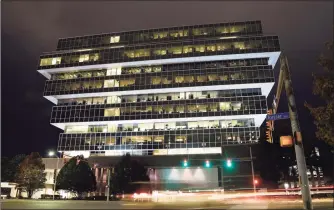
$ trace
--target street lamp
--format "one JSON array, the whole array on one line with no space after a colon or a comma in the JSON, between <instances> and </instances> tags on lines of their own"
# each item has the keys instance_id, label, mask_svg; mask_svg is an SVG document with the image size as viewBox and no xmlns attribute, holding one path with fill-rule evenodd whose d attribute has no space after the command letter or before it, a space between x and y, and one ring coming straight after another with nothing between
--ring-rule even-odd
<instances>
[{"instance_id":1,"label":"street lamp","mask_svg":"<svg viewBox=\"0 0 334 210\"><path fill-rule=\"evenodd\" d=\"M55 152L53 151L49 151L48 154L49 157L51 157L55 155Z\"/></svg>"},{"instance_id":2,"label":"street lamp","mask_svg":"<svg viewBox=\"0 0 334 210\"><path fill-rule=\"evenodd\" d=\"M254 192L256 194L256 185L258 185L259 181L256 179L253 180ZM256 195L255 196L256 196Z\"/></svg>"},{"instance_id":3,"label":"street lamp","mask_svg":"<svg viewBox=\"0 0 334 210\"><path fill-rule=\"evenodd\" d=\"M284 183L284 187L286 191L287 196L288 194L288 190L287 189L289 188L289 184L288 183Z\"/></svg>"},{"instance_id":4,"label":"street lamp","mask_svg":"<svg viewBox=\"0 0 334 210\"><path fill-rule=\"evenodd\" d=\"M57 154L58 153L56 153L53 151L49 151L48 154L49 158L50 157L56 156L57 160L56 169L54 173L54 178L53 193L53 200L55 200L55 194L56 186L57 174L59 162L59 158Z\"/></svg>"}]
</instances>

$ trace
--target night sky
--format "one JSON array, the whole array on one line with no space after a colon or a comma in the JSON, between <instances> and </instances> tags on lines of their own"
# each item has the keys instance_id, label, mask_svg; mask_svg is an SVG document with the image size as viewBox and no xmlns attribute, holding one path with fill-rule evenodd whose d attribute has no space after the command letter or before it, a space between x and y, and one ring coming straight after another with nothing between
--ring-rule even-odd
<instances>
[{"instance_id":1,"label":"night sky","mask_svg":"<svg viewBox=\"0 0 334 210\"><path fill-rule=\"evenodd\" d=\"M56 149L60 130L49 124L50 115L53 104L43 97L44 84L46 79L36 71L39 55L43 52L56 50L58 38L112 32L176 26L238 21L261 20L263 25L264 34L279 36L282 51L288 56L302 129L305 141L310 142L315 140L313 120L303 105L305 100L314 104L319 103L316 97L312 96L312 71L322 71L316 62L317 56L325 50L324 43L333 39L333 4L330 0L325 2L313 1L296 1L262 2L249 1L245 2L237 1L233 3L225 2L195 2L186 1L175 3L171 1L152 2L128 1L123 2L93 1L6 1L1 4L1 42L2 51L1 64L1 102L2 108L1 112L2 156L10 156L21 153L29 153L35 150L44 156L49 149ZM287 121L279 122L282 131L289 132L290 128ZM286 101L282 100L280 111L287 111Z\"/></svg>"}]
</instances>

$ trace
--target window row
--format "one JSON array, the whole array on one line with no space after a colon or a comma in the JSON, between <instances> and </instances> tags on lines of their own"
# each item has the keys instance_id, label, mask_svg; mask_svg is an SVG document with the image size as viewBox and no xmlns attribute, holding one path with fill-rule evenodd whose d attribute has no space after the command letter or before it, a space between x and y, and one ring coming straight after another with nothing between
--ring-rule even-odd
<instances>
[{"instance_id":1,"label":"window row","mask_svg":"<svg viewBox=\"0 0 334 210\"><path fill-rule=\"evenodd\" d=\"M208 62L196 63L188 63L167 65L151 66L126 67L122 67L107 69L86 71L74 72L58 73L52 74L52 80L62 80L82 78L87 78L108 76L115 75L133 74L148 73L170 72L174 71L189 70L213 69L217 69L233 67L254 66L264 65L268 65L268 58L260 58L258 59L231 60L223 61Z\"/></svg>"},{"instance_id":2,"label":"window row","mask_svg":"<svg viewBox=\"0 0 334 210\"><path fill-rule=\"evenodd\" d=\"M96 70L88 71L72 72L60 73L52 74L51 80L64 80L73 79L84 78L101 77L107 76L107 70L105 69L101 70Z\"/></svg>"},{"instance_id":3,"label":"window row","mask_svg":"<svg viewBox=\"0 0 334 210\"><path fill-rule=\"evenodd\" d=\"M140 117L149 116L161 117L161 114L167 115L170 114L195 113L218 112L232 112L252 110L266 110L266 100L259 101L251 100L250 101L234 102L221 102L217 103L197 104L176 105L172 104L155 106L132 106L117 108L93 109L92 108L80 109L73 108L69 109L53 110L51 118L85 118L102 116L107 117L131 116L136 116ZM218 117L222 113L217 113ZM213 113L214 117L216 115Z\"/></svg>"},{"instance_id":4,"label":"window row","mask_svg":"<svg viewBox=\"0 0 334 210\"><path fill-rule=\"evenodd\" d=\"M197 83L209 83L206 85L214 85L214 82L219 82L216 84L221 84L220 82L237 81L245 80L250 79L258 79L273 78L274 74L273 70L259 70L255 71L228 72L222 72L218 74L199 75L177 76L158 76L139 78L112 79L104 80L105 81L98 80L78 82L67 81L67 83L58 83L46 82L45 92L64 91L89 90L94 89L111 88L134 87L139 89L146 88L150 85L150 88L156 88L163 87L163 85L171 85L167 87L177 87L181 84L189 84L186 86L194 86L201 85Z\"/></svg>"},{"instance_id":5,"label":"window row","mask_svg":"<svg viewBox=\"0 0 334 210\"><path fill-rule=\"evenodd\" d=\"M98 97L79 98L65 99L58 99L58 105L62 106L73 105L83 105L106 104L128 103L145 102L150 102L167 101L182 100L203 99L231 97L244 96L261 96L261 88L252 88L250 89L234 89L230 90L210 91L197 91L191 92L169 93L153 94L131 95L118 96Z\"/></svg>"},{"instance_id":6,"label":"window row","mask_svg":"<svg viewBox=\"0 0 334 210\"><path fill-rule=\"evenodd\" d=\"M254 22L250 23L222 24L209 25L197 26L187 26L172 28L155 29L151 30L139 31L134 31L122 33L116 33L84 37L70 38L60 39L58 43L57 50L72 49L87 47L99 46L108 45L116 43L123 44L127 44L143 42L147 42L159 40L171 40L183 38L187 38L220 36L238 34L260 34L262 30L261 29L261 22Z\"/></svg>"},{"instance_id":7,"label":"window row","mask_svg":"<svg viewBox=\"0 0 334 210\"><path fill-rule=\"evenodd\" d=\"M157 130L135 131L103 132L98 132L78 133L61 133L60 138L89 138L93 136L100 137L109 137L136 136L152 136L156 135L160 136L171 135L193 135L197 134L224 133L247 132L252 132L257 130L260 128L255 126L247 127L239 127L235 125L237 127L217 128L213 128L216 120L209 121L205 121L201 120L200 122L206 123L206 127L199 128L183 129L179 128L175 130L168 129L164 128L163 130ZM111 130L124 127L120 127L121 124L116 124L117 127L108 125L109 124L103 124L105 125L100 125L104 130L106 125L107 125L109 130ZM177 128L181 125L186 122L175 122L177 123L181 123L176 125ZM161 124L156 124L159 126L166 126L166 122ZM228 120L222 122L222 126L224 123L228 123ZM129 127L131 124L122 124ZM101 129L96 126L92 125L96 129ZM240 119L242 123L242 121L248 119ZM146 123L138 123L142 125ZM212 124L211 128L208 124ZM191 121L190 124L196 121ZM229 120L233 122L236 120ZM136 125L136 123L132 124L133 125ZM150 124L149 122L145 124ZM190 126L195 126L194 124ZM142 130L145 128L140 128Z\"/></svg>"},{"instance_id":8,"label":"window row","mask_svg":"<svg viewBox=\"0 0 334 210\"><path fill-rule=\"evenodd\" d=\"M254 119L237 119L233 120L224 120L202 121L178 122L151 123L122 124L91 125L71 126L66 126L64 131L66 134L79 133L104 133L111 132L116 133L114 132L132 131L136 132L147 131L171 131L180 130L203 129L211 129L224 128L222 129L231 128L250 127L254 127L255 125Z\"/></svg>"},{"instance_id":9,"label":"window row","mask_svg":"<svg viewBox=\"0 0 334 210\"><path fill-rule=\"evenodd\" d=\"M243 67L223 68L201 69L190 69L174 71L167 71L150 73L150 74L145 73L141 74L113 75L109 75L108 71L106 76L102 77L102 74L99 74L99 77L82 77L82 74L76 72L72 73L78 75L78 77L70 79L54 80L48 80L47 83L52 84L72 83L77 82L94 81L111 80L109 79L118 80L130 79L147 80L150 78L161 77L170 77L168 78L179 76L194 76L211 75L216 74L220 75L225 73L230 74L240 72L251 72L265 70L272 70L272 65L266 65L264 66L253 66ZM89 75L88 72L82 72L86 75Z\"/></svg>"},{"instance_id":10,"label":"window row","mask_svg":"<svg viewBox=\"0 0 334 210\"><path fill-rule=\"evenodd\" d=\"M123 56L129 58L133 58L146 57L155 56L178 55L185 54L200 53L204 53L209 52L207 53L219 52L229 50L237 50L256 49L271 48L275 48L275 40L268 40L266 41L260 40L245 42L240 41L240 42L225 43L221 43L204 45L188 45L184 46L166 47L151 50L151 49L128 50L124 52Z\"/></svg>"},{"instance_id":11,"label":"window row","mask_svg":"<svg viewBox=\"0 0 334 210\"><path fill-rule=\"evenodd\" d=\"M53 106L52 110L55 111L68 111L89 110L102 109L115 108L134 107L138 107L136 108L142 107L163 106L167 106L171 105L175 106L191 104L195 104L197 105L202 104L221 103L226 102L230 103L237 102L248 102L246 103L257 101L262 101L266 100L266 96L260 96L256 95L258 96L244 97L235 97L213 98L196 99L190 100L171 100L155 102L151 101L132 103L124 103L104 104L100 104L92 106L87 106L87 104L74 105L62 106Z\"/></svg>"},{"instance_id":12,"label":"window row","mask_svg":"<svg viewBox=\"0 0 334 210\"><path fill-rule=\"evenodd\" d=\"M155 143L156 142L146 144L142 143L143 144L134 144L112 145L101 145L95 146L87 145L73 146L75 145L67 146L58 146L58 151L90 151L90 156L105 156L107 151L109 155L112 150L113 156L122 156L128 154L126 153L130 153L133 155L143 155L147 156L152 155L167 155L176 154L183 155L188 154L187 149L221 147L227 145L246 145L258 143L258 139L254 140L242 140L238 141L234 140L228 140L219 142L201 143L173 143L169 144ZM185 149L176 153L172 149ZM205 151L202 151L202 154L205 154Z\"/></svg>"},{"instance_id":13,"label":"window row","mask_svg":"<svg viewBox=\"0 0 334 210\"><path fill-rule=\"evenodd\" d=\"M112 121L135 120L148 120L180 118L180 119L187 118L201 118L199 119L210 117L234 116L241 115L256 115L260 114L262 115L267 113L267 108L258 108L256 109L243 109L232 111L233 110L219 111L214 111L208 112L204 111L192 112L181 112L163 113L163 111L159 112L152 112L132 113L127 113L123 115L118 115L118 113L110 113L112 111L118 112L118 110L108 110L110 114L115 116L104 116L102 110L100 113L98 110L89 112L90 111L54 111L51 116L50 123L59 123L82 122L105 122ZM98 113L95 115L93 114Z\"/></svg>"},{"instance_id":14,"label":"window row","mask_svg":"<svg viewBox=\"0 0 334 210\"><path fill-rule=\"evenodd\" d=\"M235 142L240 143L247 141L256 140L259 138L259 132L241 132L225 133L210 133L206 134L202 133L183 135L162 135L140 136L122 136L112 137L114 136L102 137L94 136L83 138L78 137L76 138L67 138L64 136L60 139L58 143L60 147L83 146L101 146L100 149L102 149L102 146L125 145L143 145L148 146L153 144L157 145L161 144L166 146L164 147L180 144L188 144L185 146L190 146L194 144L198 143L198 146L203 146L207 144L207 146L212 146L211 143L216 144L214 143L220 144L231 141Z\"/></svg>"},{"instance_id":15,"label":"window row","mask_svg":"<svg viewBox=\"0 0 334 210\"><path fill-rule=\"evenodd\" d=\"M69 63L76 63L81 62L79 63L86 62L91 62L98 61L100 58L100 54L98 53L93 53L91 54L85 54L76 56L72 56L66 61ZM52 58L42 58L40 61L40 66L47 66L54 65L58 65L62 63L62 57L54 57Z\"/></svg>"},{"instance_id":16,"label":"window row","mask_svg":"<svg viewBox=\"0 0 334 210\"><path fill-rule=\"evenodd\" d=\"M45 55L40 58L40 68L42 69L54 65L66 66L66 64L77 64L82 63L83 65L87 65L87 63L108 63L118 61L122 61L156 59L187 57L209 55L219 55L224 54L239 53L263 51L277 51L279 48L279 43L277 37L259 37L255 38L244 38L239 41L223 40L207 40L197 43L193 42L185 43L177 43L161 45L150 45L143 47L140 46L136 47L132 47L113 49L95 50L88 54L84 52L72 53L64 53L57 55Z\"/></svg>"}]
</instances>

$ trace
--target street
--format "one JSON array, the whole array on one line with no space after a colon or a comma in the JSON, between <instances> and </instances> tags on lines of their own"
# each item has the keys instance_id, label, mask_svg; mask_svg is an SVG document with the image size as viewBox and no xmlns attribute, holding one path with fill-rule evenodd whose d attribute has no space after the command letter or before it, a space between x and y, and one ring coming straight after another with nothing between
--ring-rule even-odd
<instances>
[{"instance_id":1,"label":"street","mask_svg":"<svg viewBox=\"0 0 334 210\"><path fill-rule=\"evenodd\" d=\"M217 201L203 202L191 202L163 203L141 202L135 202L113 201L109 202L103 201L75 201L67 200L69 201L24 200L3 200L1 203L1 209L192 209L196 210L205 209L258 209L256 210L265 209L303 209L301 201L290 201L258 200L249 200L237 201L227 201L221 202ZM315 199L313 201L314 209L329 210L334 210L333 205L333 199Z\"/></svg>"}]
</instances>

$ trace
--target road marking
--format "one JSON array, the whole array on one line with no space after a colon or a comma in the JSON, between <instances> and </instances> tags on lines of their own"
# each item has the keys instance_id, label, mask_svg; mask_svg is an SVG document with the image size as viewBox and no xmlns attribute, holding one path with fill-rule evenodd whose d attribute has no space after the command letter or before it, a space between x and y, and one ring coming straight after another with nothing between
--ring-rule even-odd
<instances>
[{"instance_id":1,"label":"road marking","mask_svg":"<svg viewBox=\"0 0 334 210\"><path fill-rule=\"evenodd\" d=\"M190 208L188 209L197 210L212 209L219 209L223 207L224 206L212 206L210 207L204 207Z\"/></svg>"},{"instance_id":2,"label":"road marking","mask_svg":"<svg viewBox=\"0 0 334 210\"><path fill-rule=\"evenodd\" d=\"M250 205L242 205L238 204L240 205L235 205L227 209L254 209L258 210L263 209L268 209L268 204L266 203L262 203L264 204Z\"/></svg>"}]
</instances>

